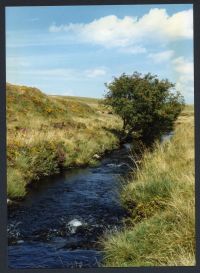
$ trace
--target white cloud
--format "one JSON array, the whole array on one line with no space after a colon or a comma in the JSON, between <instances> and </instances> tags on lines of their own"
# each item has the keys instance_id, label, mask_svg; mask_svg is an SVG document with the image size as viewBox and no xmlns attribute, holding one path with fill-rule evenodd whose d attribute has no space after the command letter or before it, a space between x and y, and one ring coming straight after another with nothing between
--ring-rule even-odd
<instances>
[{"instance_id":1,"label":"white cloud","mask_svg":"<svg viewBox=\"0 0 200 273\"><path fill-rule=\"evenodd\" d=\"M15 67L19 69L21 68L25 68L30 66L30 64L26 58L10 56L6 58L6 68L9 69L15 68Z\"/></svg>"},{"instance_id":2,"label":"white cloud","mask_svg":"<svg viewBox=\"0 0 200 273\"><path fill-rule=\"evenodd\" d=\"M175 65L175 71L176 71L182 74L189 75L193 75L193 62L191 62L187 61L184 57L179 57L173 60L173 64Z\"/></svg>"},{"instance_id":3,"label":"white cloud","mask_svg":"<svg viewBox=\"0 0 200 273\"><path fill-rule=\"evenodd\" d=\"M176 53L172 50L168 50L164 51L155 53L152 53L148 54L148 57L154 61L152 62L159 63L165 62L169 61L174 55Z\"/></svg>"},{"instance_id":4,"label":"white cloud","mask_svg":"<svg viewBox=\"0 0 200 273\"><path fill-rule=\"evenodd\" d=\"M34 75L36 76L51 77L68 78L72 78L74 76L75 72L74 70L70 69L64 69L56 68L54 69L42 69L38 70L24 71L25 74L30 74L34 76Z\"/></svg>"},{"instance_id":5,"label":"white cloud","mask_svg":"<svg viewBox=\"0 0 200 273\"><path fill-rule=\"evenodd\" d=\"M100 76L104 76L106 74L106 70L101 68L96 68L94 69L86 70L85 73L86 76L90 78L95 78Z\"/></svg>"},{"instance_id":6,"label":"white cloud","mask_svg":"<svg viewBox=\"0 0 200 273\"><path fill-rule=\"evenodd\" d=\"M138 46L135 46L122 48L121 47L119 51L125 53L133 54L137 54L146 53L147 51L145 47L137 45Z\"/></svg>"},{"instance_id":7,"label":"white cloud","mask_svg":"<svg viewBox=\"0 0 200 273\"><path fill-rule=\"evenodd\" d=\"M107 48L114 48L112 47L121 48L139 48L139 44L151 42L159 43L168 42L175 40L186 39L192 39L193 35L193 13L191 9L178 12L170 16L165 9L152 8L147 14L139 18L137 17L126 16L121 19L114 15L105 16L86 24L81 24L79 23L75 24L71 23L66 25L59 25L53 24L49 27L49 31L54 33L61 32L67 32L67 33L75 36L78 41L90 43L103 46Z\"/></svg>"},{"instance_id":8,"label":"white cloud","mask_svg":"<svg viewBox=\"0 0 200 273\"><path fill-rule=\"evenodd\" d=\"M16 75L20 72L20 75L29 76L41 77L47 79L54 77L58 79L69 80L87 79L101 77L105 75L106 73L106 69L104 68L98 68L82 70L66 68L62 68L44 69L35 69L23 70L19 70L18 67L13 67L13 69L7 69L8 73L6 74L11 74Z\"/></svg>"},{"instance_id":9,"label":"white cloud","mask_svg":"<svg viewBox=\"0 0 200 273\"><path fill-rule=\"evenodd\" d=\"M171 16L168 15L166 9L162 9L154 8L156 9L151 9L149 13L145 15L138 21L138 25L137 25L145 34L148 33L153 35L152 38L159 37L164 38L168 40L187 39L191 39L193 36L193 13L192 9L186 10L179 12L176 13Z\"/></svg>"},{"instance_id":10,"label":"white cloud","mask_svg":"<svg viewBox=\"0 0 200 273\"><path fill-rule=\"evenodd\" d=\"M59 32L65 30L65 26L64 25L56 26L56 25L54 22L49 28L49 32Z\"/></svg>"},{"instance_id":11,"label":"white cloud","mask_svg":"<svg viewBox=\"0 0 200 273\"><path fill-rule=\"evenodd\" d=\"M174 66L174 70L177 74L176 89L180 91L184 96L187 101L193 102L194 94L194 75L193 62L189 61L182 56L173 60L172 63Z\"/></svg>"}]
</instances>

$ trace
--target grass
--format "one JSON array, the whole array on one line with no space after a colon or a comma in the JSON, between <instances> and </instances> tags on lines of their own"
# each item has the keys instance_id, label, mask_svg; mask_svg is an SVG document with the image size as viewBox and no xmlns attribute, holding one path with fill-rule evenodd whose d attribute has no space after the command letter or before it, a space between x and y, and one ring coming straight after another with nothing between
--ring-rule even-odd
<instances>
[{"instance_id":1,"label":"grass","mask_svg":"<svg viewBox=\"0 0 200 273\"><path fill-rule=\"evenodd\" d=\"M125 219L125 229L116 233L106 234L102 242L105 253L104 265L112 267L147 266L195 266L195 221L194 178L194 110L192 106L187 106L177 121L175 128L175 134L171 140L161 144L157 143L153 152L146 151L138 170L132 174L132 177L124 187L121 195L122 203L129 213L129 217Z\"/></svg>"},{"instance_id":2,"label":"grass","mask_svg":"<svg viewBox=\"0 0 200 273\"><path fill-rule=\"evenodd\" d=\"M116 135L112 132L121 130L122 124L121 120L115 116L108 113L99 103L97 99L88 98L51 96L46 95L36 88L7 84L7 175L8 181L7 186L8 197L12 199L25 197L27 190L27 185L39 181L41 177L50 175L59 172L63 168L83 166L97 163L94 157L95 154L101 155L107 151L117 147L119 141Z\"/></svg>"}]
</instances>

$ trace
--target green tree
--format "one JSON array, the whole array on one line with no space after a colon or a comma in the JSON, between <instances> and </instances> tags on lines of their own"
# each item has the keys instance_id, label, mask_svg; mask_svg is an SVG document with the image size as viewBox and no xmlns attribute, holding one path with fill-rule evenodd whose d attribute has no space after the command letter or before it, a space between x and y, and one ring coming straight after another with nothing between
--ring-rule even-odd
<instances>
[{"instance_id":1,"label":"green tree","mask_svg":"<svg viewBox=\"0 0 200 273\"><path fill-rule=\"evenodd\" d=\"M184 99L179 92L175 91L175 85L167 80L159 80L157 76L149 74L143 75L135 71L132 75L123 74L118 78L115 77L111 83L105 84L108 90L105 96L104 104L111 106L114 112L122 118L123 122L123 130L127 137L128 136L133 135L140 138L145 142L151 142L165 133L170 132L173 128L174 121L175 121L183 108L184 104Z\"/></svg>"}]
</instances>

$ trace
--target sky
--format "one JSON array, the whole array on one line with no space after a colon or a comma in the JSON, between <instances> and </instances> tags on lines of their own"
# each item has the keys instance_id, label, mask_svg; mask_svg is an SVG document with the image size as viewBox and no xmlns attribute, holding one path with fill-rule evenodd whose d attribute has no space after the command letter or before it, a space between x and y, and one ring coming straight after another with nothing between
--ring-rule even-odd
<instances>
[{"instance_id":1,"label":"sky","mask_svg":"<svg viewBox=\"0 0 200 273\"><path fill-rule=\"evenodd\" d=\"M92 6L24 7L6 7L6 82L40 88L45 94L79 96L101 98L105 95L106 89L105 84L124 73L131 74L137 71L144 74L149 72L156 75L161 79L168 79L176 84L176 89L182 93L187 103L193 103L194 96L193 61L193 7L189 4L176 4L164 5L159 4L155 5L124 5Z\"/></svg>"}]
</instances>

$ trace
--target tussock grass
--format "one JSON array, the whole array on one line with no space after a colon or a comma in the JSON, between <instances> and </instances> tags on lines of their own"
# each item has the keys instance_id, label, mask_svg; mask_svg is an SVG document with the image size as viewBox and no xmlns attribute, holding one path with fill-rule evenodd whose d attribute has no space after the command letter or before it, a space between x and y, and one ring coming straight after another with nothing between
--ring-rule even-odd
<instances>
[{"instance_id":1,"label":"tussock grass","mask_svg":"<svg viewBox=\"0 0 200 273\"><path fill-rule=\"evenodd\" d=\"M195 265L195 221L194 178L194 112L191 106L185 109L179 118L175 127L175 134L172 139L167 141L163 144L157 143L153 152L146 151L142 160L142 164L124 188L121 197L124 205L129 213L130 217L125 220L126 226L124 231L113 234L109 234L104 238L103 243L105 254L105 265L118 267L135 266L190 266Z\"/></svg>"},{"instance_id":2,"label":"tussock grass","mask_svg":"<svg viewBox=\"0 0 200 273\"><path fill-rule=\"evenodd\" d=\"M37 89L24 86L19 86L7 84L7 143L8 179L8 197L12 199L22 197L26 194L26 189L28 184L41 178L58 172L63 168L82 166L96 163L94 156L96 154L100 155L107 151L117 147L119 141L116 135L113 134L112 129L121 130L122 124L120 119L104 110L97 99L53 96L47 96Z\"/></svg>"}]
</instances>

